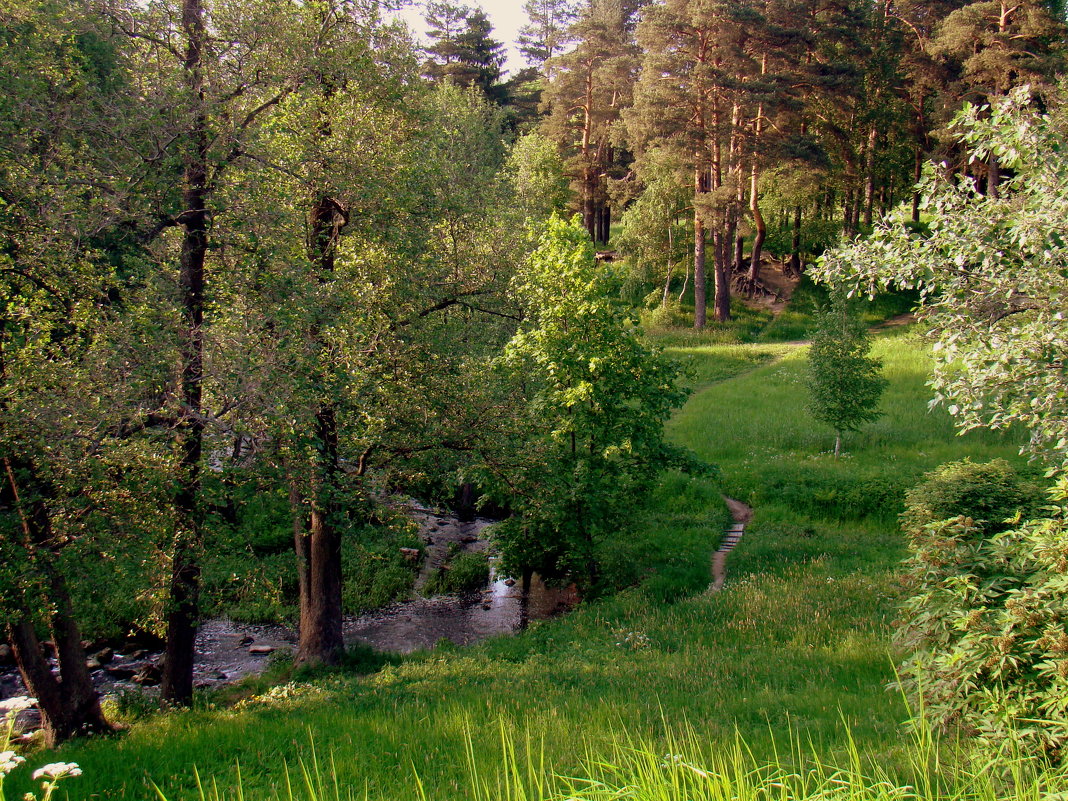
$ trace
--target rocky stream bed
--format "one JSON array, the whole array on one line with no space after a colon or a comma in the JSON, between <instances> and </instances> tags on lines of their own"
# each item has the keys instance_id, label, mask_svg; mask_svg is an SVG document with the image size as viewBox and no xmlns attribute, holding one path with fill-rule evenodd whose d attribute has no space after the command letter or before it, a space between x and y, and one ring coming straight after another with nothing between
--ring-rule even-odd
<instances>
[{"instance_id":1,"label":"rocky stream bed","mask_svg":"<svg viewBox=\"0 0 1068 801\"><path fill-rule=\"evenodd\" d=\"M417 593L435 571L445 565L450 556L465 551L489 551L490 545L481 532L491 521L479 518L467 523L419 506L412 506L409 513L419 526L427 550L412 599L343 621L346 643L363 643L382 651L405 653L430 648L443 639L461 646L522 629L528 621L546 618L570 609L579 600L573 588L548 588L535 576L526 598L516 582L493 574L494 557L490 555L491 575L488 585L480 591L462 595L443 595L426 598ZM296 646L296 631L286 626L245 624L226 619L212 619L201 624L196 641L195 687L203 689L229 684L265 669L271 654ZM162 649L157 641L134 641L111 644L87 644L89 664L94 683L104 696L128 692L153 693L161 678ZM8 651L0 651L0 719L13 698L27 694ZM20 713L21 728L32 729L38 720L35 709Z\"/></svg>"}]
</instances>

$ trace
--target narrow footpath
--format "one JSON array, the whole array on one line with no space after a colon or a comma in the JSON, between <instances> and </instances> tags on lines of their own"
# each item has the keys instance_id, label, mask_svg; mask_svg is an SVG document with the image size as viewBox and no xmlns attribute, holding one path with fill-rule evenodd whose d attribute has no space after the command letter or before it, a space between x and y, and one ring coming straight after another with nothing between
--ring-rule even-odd
<instances>
[{"instance_id":1,"label":"narrow footpath","mask_svg":"<svg viewBox=\"0 0 1068 801\"><path fill-rule=\"evenodd\" d=\"M726 576L726 568L727 556L737 545L744 534L745 526L752 518L753 510L746 504L731 498L723 496L734 522L727 529L718 549L713 553L711 562L712 582L709 590L716 593L722 589Z\"/></svg>"}]
</instances>

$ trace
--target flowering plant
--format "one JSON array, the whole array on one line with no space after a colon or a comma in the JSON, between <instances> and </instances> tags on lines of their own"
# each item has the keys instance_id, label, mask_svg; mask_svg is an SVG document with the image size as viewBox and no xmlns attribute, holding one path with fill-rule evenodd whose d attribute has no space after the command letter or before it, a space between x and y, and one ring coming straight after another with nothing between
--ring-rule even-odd
<instances>
[{"instance_id":1,"label":"flowering plant","mask_svg":"<svg viewBox=\"0 0 1068 801\"><path fill-rule=\"evenodd\" d=\"M6 798L3 789L5 777L20 765L25 762L25 758L10 749L14 733L18 713L35 705L36 699L22 696L7 700L5 704L6 712L4 721L5 725L0 731L0 758L0 801ZM59 762L47 764L34 771L33 780L42 780L42 792L40 801L50 801L59 781L65 778L79 776L83 772L76 763ZM37 801L37 796L33 793L27 793L24 797L24 801Z\"/></svg>"}]
</instances>

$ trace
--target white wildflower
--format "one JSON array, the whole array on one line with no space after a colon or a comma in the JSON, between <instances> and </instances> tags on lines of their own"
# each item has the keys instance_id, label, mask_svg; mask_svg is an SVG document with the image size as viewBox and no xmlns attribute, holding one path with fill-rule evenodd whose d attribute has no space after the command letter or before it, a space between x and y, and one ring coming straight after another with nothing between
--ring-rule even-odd
<instances>
[{"instance_id":1,"label":"white wildflower","mask_svg":"<svg viewBox=\"0 0 1068 801\"><path fill-rule=\"evenodd\" d=\"M38 699L26 696L18 696L9 698L0 703L0 707L8 713L17 713L35 707Z\"/></svg>"},{"instance_id":2,"label":"white wildflower","mask_svg":"<svg viewBox=\"0 0 1068 801\"><path fill-rule=\"evenodd\" d=\"M47 764L34 771L33 776L33 780L44 778L55 781L61 778L68 777L79 776L82 772L77 763L66 763L61 762Z\"/></svg>"},{"instance_id":3,"label":"white wildflower","mask_svg":"<svg viewBox=\"0 0 1068 801\"><path fill-rule=\"evenodd\" d=\"M25 761L24 757L18 755L12 750L0 752L0 777L9 773L20 764Z\"/></svg>"}]
</instances>

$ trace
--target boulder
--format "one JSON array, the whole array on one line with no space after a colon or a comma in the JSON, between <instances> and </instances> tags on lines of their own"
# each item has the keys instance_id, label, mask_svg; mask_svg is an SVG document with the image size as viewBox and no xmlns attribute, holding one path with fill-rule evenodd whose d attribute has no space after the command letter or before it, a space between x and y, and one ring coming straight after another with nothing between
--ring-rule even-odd
<instances>
[{"instance_id":1,"label":"boulder","mask_svg":"<svg viewBox=\"0 0 1068 801\"><path fill-rule=\"evenodd\" d=\"M106 673L111 677L120 681L127 681L132 679L137 673L139 666L127 664L125 665L112 665L105 668Z\"/></svg>"},{"instance_id":2,"label":"boulder","mask_svg":"<svg viewBox=\"0 0 1068 801\"><path fill-rule=\"evenodd\" d=\"M162 677L162 668L157 663L144 663L132 678L132 682L141 686L155 686L161 683Z\"/></svg>"}]
</instances>

